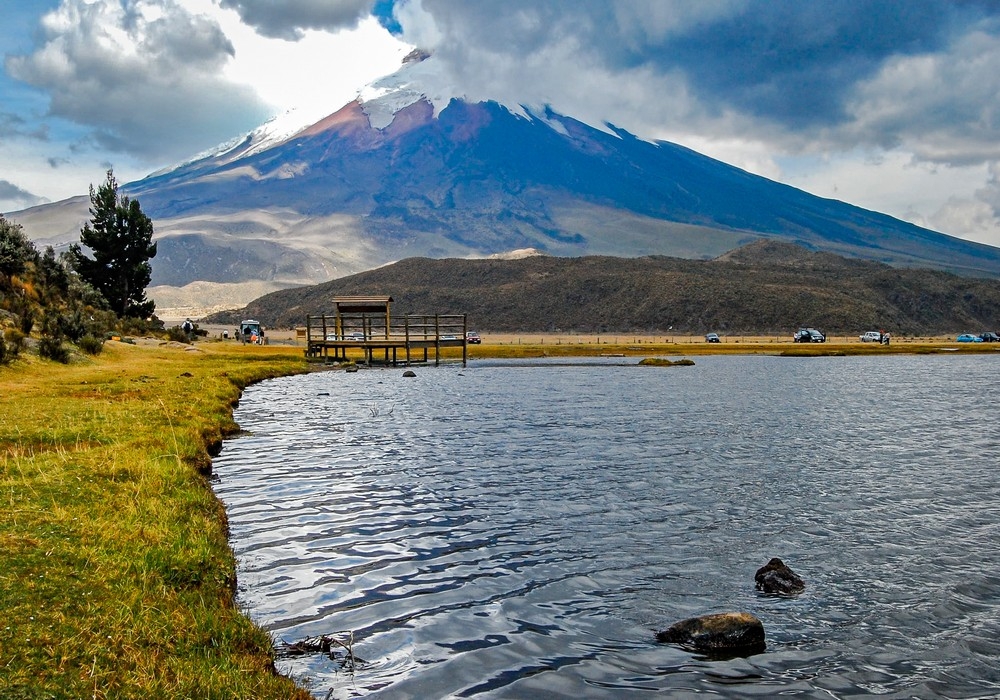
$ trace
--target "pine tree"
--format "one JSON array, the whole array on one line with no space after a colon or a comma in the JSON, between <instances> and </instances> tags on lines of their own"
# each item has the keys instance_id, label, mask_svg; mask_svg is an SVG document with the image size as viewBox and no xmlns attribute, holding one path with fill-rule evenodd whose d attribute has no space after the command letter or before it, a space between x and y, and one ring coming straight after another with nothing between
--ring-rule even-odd
<instances>
[{"instance_id":1,"label":"pine tree","mask_svg":"<svg viewBox=\"0 0 1000 700\"><path fill-rule=\"evenodd\" d=\"M139 202L119 193L119 187L112 170L108 170L106 181L96 190L90 185L91 218L81 231L81 243L93 253L93 258L86 257L78 243L71 246L70 251L75 269L82 278L101 293L117 316L145 319L151 317L156 303L145 298L145 289L150 284L152 268L149 262L156 254L156 244L152 242L153 230L152 222L141 210Z\"/></svg>"}]
</instances>

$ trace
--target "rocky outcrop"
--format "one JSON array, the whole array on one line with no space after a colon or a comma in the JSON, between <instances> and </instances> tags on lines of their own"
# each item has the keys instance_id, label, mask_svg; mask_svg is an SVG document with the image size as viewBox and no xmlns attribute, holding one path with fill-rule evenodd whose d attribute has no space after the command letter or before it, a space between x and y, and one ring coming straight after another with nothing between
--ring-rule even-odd
<instances>
[{"instance_id":1,"label":"rocky outcrop","mask_svg":"<svg viewBox=\"0 0 1000 700\"><path fill-rule=\"evenodd\" d=\"M800 593L805 589L805 582L779 558L772 558L767 564L759 569L755 575L756 588L764 593L780 595L792 595Z\"/></svg>"},{"instance_id":2,"label":"rocky outcrop","mask_svg":"<svg viewBox=\"0 0 1000 700\"><path fill-rule=\"evenodd\" d=\"M762 622L754 616L745 612L729 612L707 615L683 620L674 624L666 630L657 633L656 637L658 642L673 643L694 650L713 653L754 653L763 651L766 645L764 628Z\"/></svg>"}]
</instances>

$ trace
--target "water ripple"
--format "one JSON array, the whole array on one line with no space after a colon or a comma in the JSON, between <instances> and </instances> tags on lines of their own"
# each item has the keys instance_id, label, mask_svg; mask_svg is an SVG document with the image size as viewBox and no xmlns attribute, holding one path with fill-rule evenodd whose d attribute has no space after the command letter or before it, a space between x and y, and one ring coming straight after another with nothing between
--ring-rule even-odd
<instances>
[{"instance_id":1,"label":"water ripple","mask_svg":"<svg viewBox=\"0 0 1000 700\"><path fill-rule=\"evenodd\" d=\"M612 361L575 364L482 362L466 368L423 368L405 382L397 370L311 375L270 381L247 389L235 417L248 434L229 442L214 464L239 563L240 603L279 640L352 632L355 652L368 662L351 675L322 655L281 660L282 667L319 697L636 697L669 690L670 697L988 697L997 694L1000 675L1000 483L996 478L998 412L993 403L972 401L996 373L996 357L708 358L680 371L643 368ZM768 651L748 658L708 659L653 641L653 632L683 617L729 609L749 610L765 621ZM781 556L807 579L807 591L797 598L772 598L753 591L753 572L772 556Z\"/></svg>"}]
</instances>

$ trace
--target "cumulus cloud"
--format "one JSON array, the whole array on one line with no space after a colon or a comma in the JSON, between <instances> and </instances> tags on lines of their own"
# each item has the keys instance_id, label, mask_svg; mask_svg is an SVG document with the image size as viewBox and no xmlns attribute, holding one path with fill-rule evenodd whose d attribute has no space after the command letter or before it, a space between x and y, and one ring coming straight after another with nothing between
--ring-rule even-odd
<instances>
[{"instance_id":1,"label":"cumulus cloud","mask_svg":"<svg viewBox=\"0 0 1000 700\"><path fill-rule=\"evenodd\" d=\"M287 0L281 3L270 0L218 0L222 7L236 10L244 22L253 27L264 36L294 41L302 38L307 29L333 31L355 27L361 19L369 15L373 8L374 0Z\"/></svg>"},{"instance_id":2,"label":"cumulus cloud","mask_svg":"<svg viewBox=\"0 0 1000 700\"><path fill-rule=\"evenodd\" d=\"M235 51L217 24L206 17L187 12L170 0L97 0L66 0L43 18L40 29L40 45L32 54L7 57L6 68L14 77L49 92L49 114L89 127L87 138L107 150L131 153L153 162L187 156L262 122L270 112L250 87L238 85L221 78L222 69Z\"/></svg>"},{"instance_id":3,"label":"cumulus cloud","mask_svg":"<svg viewBox=\"0 0 1000 700\"><path fill-rule=\"evenodd\" d=\"M557 109L575 114L603 112L606 118L628 128L623 119L646 135L687 135L703 139L758 139L791 151L813 147L850 149L862 144L891 148L907 140L926 140L917 157L963 158L977 150L973 144L997 140L1000 120L993 119L1000 79L1000 8L988 2L877 0L819 4L787 0L715 0L693 3L676 0L579 0L573 3L509 0L501 4L455 3L448 0L410 0L396 7L405 39L431 51L450 68L462 88L530 102L547 101Z\"/></svg>"},{"instance_id":4,"label":"cumulus cloud","mask_svg":"<svg viewBox=\"0 0 1000 700\"><path fill-rule=\"evenodd\" d=\"M848 104L852 122L838 136L853 142L866 142L889 148L902 145L911 149L919 159L950 164L972 164L990 162L1000 157L1000 35L974 28L959 37L943 51L891 58L872 79L860 83Z\"/></svg>"},{"instance_id":5,"label":"cumulus cloud","mask_svg":"<svg viewBox=\"0 0 1000 700\"><path fill-rule=\"evenodd\" d=\"M0 212L19 210L47 202L48 200L44 198L33 194L21 188L6 180L0 179Z\"/></svg>"},{"instance_id":6,"label":"cumulus cloud","mask_svg":"<svg viewBox=\"0 0 1000 700\"><path fill-rule=\"evenodd\" d=\"M0 112L0 139L15 137L22 137L44 141L48 139L48 130L46 126L39 124L31 125L22 116L12 113L4 112Z\"/></svg>"},{"instance_id":7,"label":"cumulus cloud","mask_svg":"<svg viewBox=\"0 0 1000 700\"><path fill-rule=\"evenodd\" d=\"M988 175L984 186L975 190L972 196L950 196L944 204L928 217L926 225L939 230L964 234L963 237L1000 247L1000 164L993 162L987 168Z\"/></svg>"}]
</instances>

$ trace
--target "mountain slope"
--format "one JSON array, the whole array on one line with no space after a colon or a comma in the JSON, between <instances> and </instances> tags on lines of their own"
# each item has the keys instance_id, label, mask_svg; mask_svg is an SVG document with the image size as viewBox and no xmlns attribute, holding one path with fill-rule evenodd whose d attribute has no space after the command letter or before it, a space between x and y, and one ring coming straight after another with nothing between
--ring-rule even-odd
<instances>
[{"instance_id":1,"label":"mountain slope","mask_svg":"<svg viewBox=\"0 0 1000 700\"><path fill-rule=\"evenodd\" d=\"M307 314L331 313L330 298L349 295L392 295L395 313L467 313L471 326L490 331L661 332L696 333L708 332L785 335L806 324L835 334L852 334L883 326L901 334L920 335L1000 328L1000 281L969 278L925 269L897 269L884 264L809 251L799 246L776 241L759 241L707 262L657 256L624 259L604 256L565 258L538 256L515 260L436 260L417 258L318 285L270 293L240 310L210 317L211 321L233 323L244 317L254 317L275 328L302 325Z\"/></svg>"},{"instance_id":2,"label":"mountain slope","mask_svg":"<svg viewBox=\"0 0 1000 700\"><path fill-rule=\"evenodd\" d=\"M601 131L551 112L537 118L523 118L492 102L472 104L454 100L435 117L431 103L419 100L399 111L386 129L371 128L361 103L354 102L290 140L263 151L222 163L203 162L134 184L131 189L155 218L172 221L210 211L230 214L264 209L296 212L303 221L288 224L292 230L333 215L350 218L360 242L330 229L328 246L367 244L367 264L381 264L405 255L484 255L527 246L555 255L607 254L616 255L679 254L689 257L711 257L758 237L776 237L824 250L898 264L936 267L971 273L1000 274L1000 250L943 235L837 201L822 199L724 164L674 144L645 142L621 130ZM682 235L681 251L674 246L679 227L696 227L697 238Z\"/></svg>"},{"instance_id":3,"label":"mountain slope","mask_svg":"<svg viewBox=\"0 0 1000 700\"><path fill-rule=\"evenodd\" d=\"M841 202L819 198L706 157L673 143L645 141L611 125L597 128L547 110L539 113L491 102L470 103L424 87L433 59L417 59L381 82L370 100L360 98L320 121L301 129L274 125L178 166L125 186L155 223L159 254L153 261L153 284L205 290L204 283L279 288L321 282L410 257L477 258L529 247L556 256L606 255L624 257L662 255L692 259L711 259L751 241L768 238L794 242L810 248L902 266L927 267L1000 278L1000 249L947 236ZM57 243L77 240L88 203L82 201L37 207L14 216L34 240Z\"/></svg>"}]
</instances>

